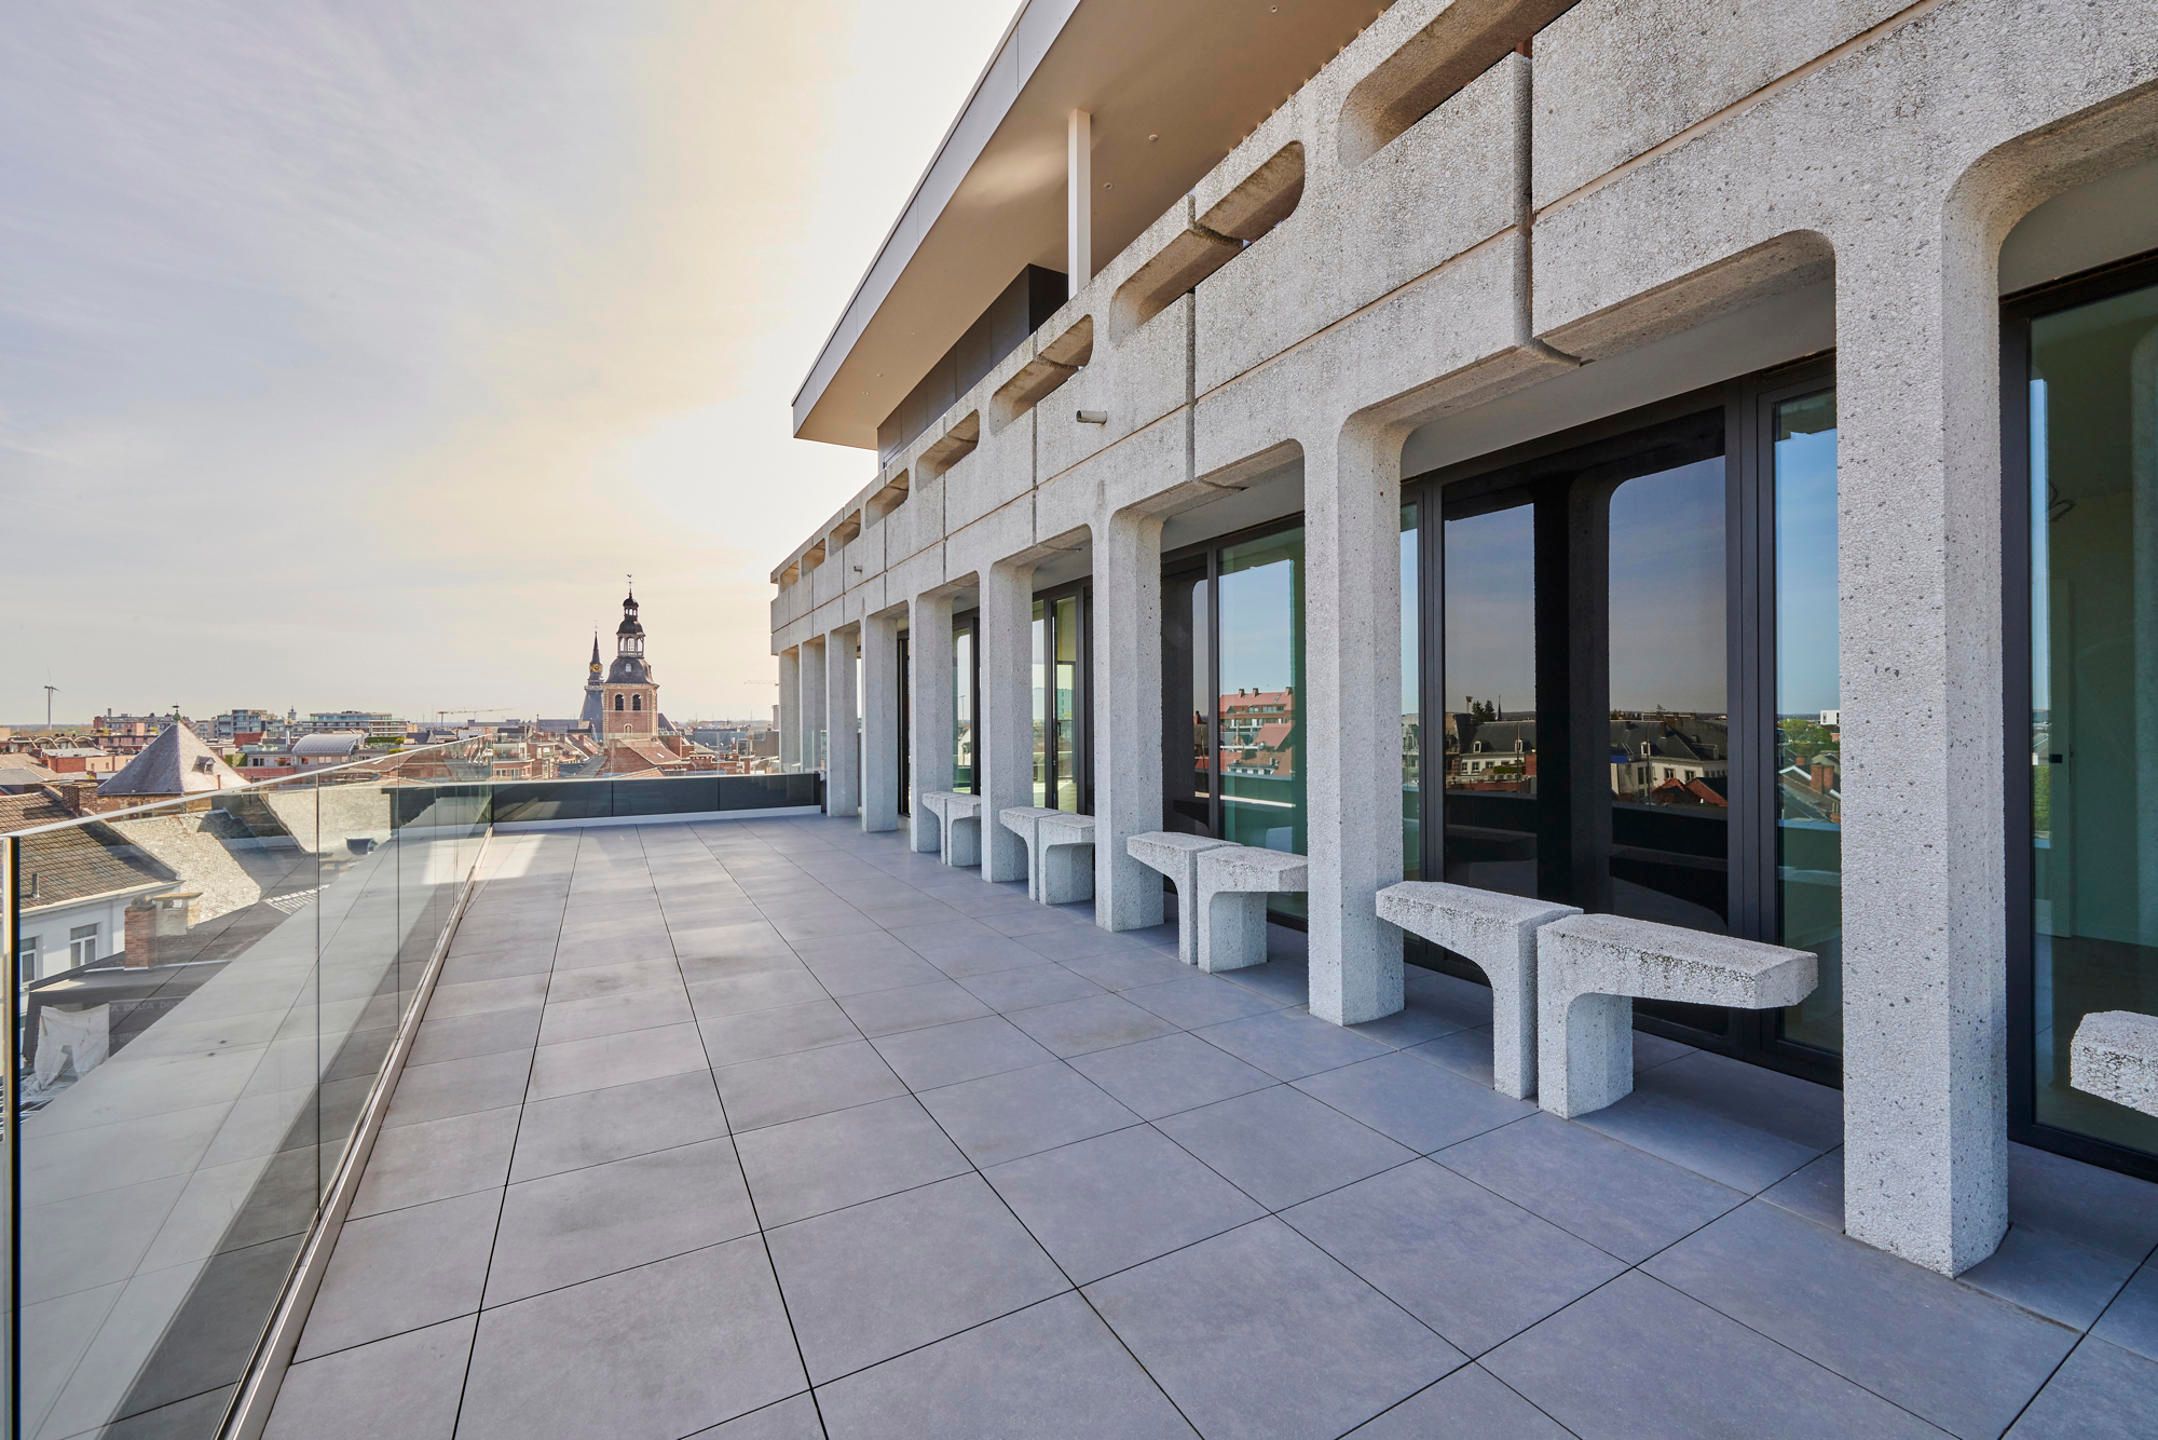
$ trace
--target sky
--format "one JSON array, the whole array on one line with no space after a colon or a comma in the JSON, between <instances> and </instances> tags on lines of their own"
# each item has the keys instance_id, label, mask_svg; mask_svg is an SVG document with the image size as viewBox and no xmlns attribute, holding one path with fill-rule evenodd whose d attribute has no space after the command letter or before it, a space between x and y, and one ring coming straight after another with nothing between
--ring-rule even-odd
<instances>
[{"instance_id":1,"label":"sky","mask_svg":"<svg viewBox=\"0 0 2158 1440\"><path fill-rule=\"evenodd\" d=\"M49 681L57 720L177 707L200 718L234 706L574 715L595 626L610 651L626 574L634 572L664 709L673 718L767 715L776 692L767 613L770 567L873 473L873 455L790 439L791 396L1013 14L1016 0L501 0L142 4L74 1L16 9L0 59L0 511L11 577L0 615L0 724L42 721Z\"/></svg>"}]
</instances>

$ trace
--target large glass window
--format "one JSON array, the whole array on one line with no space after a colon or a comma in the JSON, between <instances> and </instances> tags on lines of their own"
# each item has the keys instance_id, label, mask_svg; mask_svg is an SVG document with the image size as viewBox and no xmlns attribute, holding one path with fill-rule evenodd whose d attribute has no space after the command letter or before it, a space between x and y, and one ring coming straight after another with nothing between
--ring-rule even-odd
<instances>
[{"instance_id":1,"label":"large glass window","mask_svg":"<svg viewBox=\"0 0 2158 1440\"><path fill-rule=\"evenodd\" d=\"M1536 632L1534 509L1516 498L1493 508L1469 507L1443 524L1443 735L1444 877L1453 882L1511 894L1536 895L1538 887Z\"/></svg>"},{"instance_id":2,"label":"large glass window","mask_svg":"<svg viewBox=\"0 0 2158 1440\"><path fill-rule=\"evenodd\" d=\"M1212 775L1213 694L1211 584L1205 557L1170 572L1163 578L1163 765L1165 821L1172 830L1212 835L1213 780Z\"/></svg>"},{"instance_id":3,"label":"large glass window","mask_svg":"<svg viewBox=\"0 0 2158 1440\"><path fill-rule=\"evenodd\" d=\"M1218 737L1222 835L1233 842L1297 853L1305 851L1306 812L1297 705L1304 681L1303 614L1303 537L1300 527L1223 548L1220 561Z\"/></svg>"},{"instance_id":4,"label":"large glass window","mask_svg":"<svg viewBox=\"0 0 2158 1440\"><path fill-rule=\"evenodd\" d=\"M959 793L973 793L975 787L976 713L976 667L974 626L970 620L963 625L955 624L954 643L954 750L953 789Z\"/></svg>"},{"instance_id":5,"label":"large glass window","mask_svg":"<svg viewBox=\"0 0 2158 1440\"><path fill-rule=\"evenodd\" d=\"M1418 879L1422 872L1422 749L1420 619L1418 506L1404 505L1399 551L1402 786L1403 870L1405 878Z\"/></svg>"},{"instance_id":6,"label":"large glass window","mask_svg":"<svg viewBox=\"0 0 2158 1440\"><path fill-rule=\"evenodd\" d=\"M1084 712L1083 592L1069 590L1035 599L1032 612L1031 653L1032 802L1035 806L1085 814L1092 804L1085 771Z\"/></svg>"},{"instance_id":7,"label":"large glass window","mask_svg":"<svg viewBox=\"0 0 2158 1440\"><path fill-rule=\"evenodd\" d=\"M2158 1152L2158 1119L2075 1091L2069 1084L2070 1043L2083 1017L2098 1010L2158 1011L2158 283L2104 294L2086 294L2030 319L2028 336L2029 704L2026 733L2011 736L2011 751L2028 755L2029 1024L2034 1120L2137 1151Z\"/></svg>"},{"instance_id":8,"label":"large glass window","mask_svg":"<svg viewBox=\"0 0 2158 1440\"><path fill-rule=\"evenodd\" d=\"M1773 403L1771 407L1775 543L1776 904L1779 942L1817 954L1819 981L1814 992L1782 1016L1784 1038L1825 1050L1841 1048L1841 842L1840 696L1836 498L1837 419L1834 391L1822 390Z\"/></svg>"}]
</instances>

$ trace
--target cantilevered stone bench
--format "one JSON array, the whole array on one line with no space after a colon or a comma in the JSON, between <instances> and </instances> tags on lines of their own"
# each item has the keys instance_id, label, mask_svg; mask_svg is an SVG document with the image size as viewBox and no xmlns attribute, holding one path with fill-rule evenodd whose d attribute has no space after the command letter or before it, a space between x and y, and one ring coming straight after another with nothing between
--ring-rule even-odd
<instances>
[{"instance_id":1,"label":"cantilevered stone bench","mask_svg":"<svg viewBox=\"0 0 2158 1440\"><path fill-rule=\"evenodd\" d=\"M982 836L980 823L981 801L978 796L953 792L927 792L922 797L923 802L939 820L941 858L947 866L968 868L980 865Z\"/></svg>"},{"instance_id":2,"label":"cantilevered stone bench","mask_svg":"<svg viewBox=\"0 0 2158 1440\"><path fill-rule=\"evenodd\" d=\"M1378 917L1472 962L1484 971L1492 988L1494 1089L1517 1099L1525 1099L1536 1090L1536 933L1541 926L1582 912L1575 907L1448 883L1411 881L1384 887L1377 894Z\"/></svg>"},{"instance_id":3,"label":"cantilevered stone bench","mask_svg":"<svg viewBox=\"0 0 2158 1440\"><path fill-rule=\"evenodd\" d=\"M1287 852L1232 844L1201 851L1196 860L1197 959L1201 969L1210 972L1245 968L1262 964L1267 959L1266 906L1269 895L1306 892L1308 885L1307 857Z\"/></svg>"},{"instance_id":4,"label":"cantilevered stone bench","mask_svg":"<svg viewBox=\"0 0 2158 1440\"><path fill-rule=\"evenodd\" d=\"M1184 964L1194 964L1197 956L1197 863L1199 854L1231 843L1211 837L1175 832L1146 832L1129 837L1126 846L1129 857L1165 876L1174 886L1178 899L1178 954Z\"/></svg>"},{"instance_id":5,"label":"cantilevered stone bench","mask_svg":"<svg viewBox=\"0 0 2158 1440\"><path fill-rule=\"evenodd\" d=\"M1036 849L1038 825L1042 819L1056 815L1058 811L1040 807L1025 806L1004 808L997 816L1002 826L1019 837L1026 848L1029 897L1039 900L1041 896L1038 857Z\"/></svg>"},{"instance_id":6,"label":"cantilevered stone bench","mask_svg":"<svg viewBox=\"0 0 2158 1440\"><path fill-rule=\"evenodd\" d=\"M1038 823L1037 834L1039 890L1036 898L1049 905L1073 903L1093 897L1095 820L1090 816L1053 812Z\"/></svg>"},{"instance_id":7,"label":"cantilevered stone bench","mask_svg":"<svg viewBox=\"0 0 2158 1440\"><path fill-rule=\"evenodd\" d=\"M2158 1117L2158 1016L2122 1011L2089 1013L2078 1026L2071 1047L2071 1085L2076 1089Z\"/></svg>"},{"instance_id":8,"label":"cantilevered stone bench","mask_svg":"<svg viewBox=\"0 0 2158 1440\"><path fill-rule=\"evenodd\" d=\"M1774 1009L1795 1004L1815 988L1817 961L1812 953L1618 916L1580 915L1554 921L1537 930L1538 1104L1561 1118L1579 1116L1615 1103L1633 1090L1632 1001L1638 998L1750 1009Z\"/></svg>"}]
</instances>

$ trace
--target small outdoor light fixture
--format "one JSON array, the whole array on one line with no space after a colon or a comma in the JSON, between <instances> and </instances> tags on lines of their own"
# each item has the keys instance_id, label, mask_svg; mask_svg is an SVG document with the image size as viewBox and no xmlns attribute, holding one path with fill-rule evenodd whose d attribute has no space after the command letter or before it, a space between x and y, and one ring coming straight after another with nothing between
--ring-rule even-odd
<instances>
[{"instance_id":1,"label":"small outdoor light fixture","mask_svg":"<svg viewBox=\"0 0 2158 1440\"><path fill-rule=\"evenodd\" d=\"M1108 415L1106 411L1081 409L1076 412L1077 421L1084 424L1103 425L1108 422Z\"/></svg>"}]
</instances>

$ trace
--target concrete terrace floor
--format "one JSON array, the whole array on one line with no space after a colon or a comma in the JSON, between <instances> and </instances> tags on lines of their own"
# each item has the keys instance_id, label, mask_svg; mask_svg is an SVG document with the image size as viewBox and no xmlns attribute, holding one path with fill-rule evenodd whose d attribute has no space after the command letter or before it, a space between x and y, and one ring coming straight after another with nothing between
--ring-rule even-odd
<instances>
[{"instance_id":1,"label":"concrete terrace floor","mask_svg":"<svg viewBox=\"0 0 2158 1440\"><path fill-rule=\"evenodd\" d=\"M1477 986L1415 970L1406 1014L1347 1032L1306 1015L1295 934L1277 930L1275 960L1231 978L1180 968L1170 929L1122 937L922 856L847 823L805 818L497 837L272 1417L273 1437L725 1437L1298 1437L2151 1435L2158 1407L2158 1188L2023 1149L2015 1161L2015 1226L1998 1257L1952 1283L1841 1237L1837 1093L1669 1042L1642 1039L1638 1093L1586 1122L1560 1122L1488 1089L1487 997Z\"/></svg>"}]
</instances>

